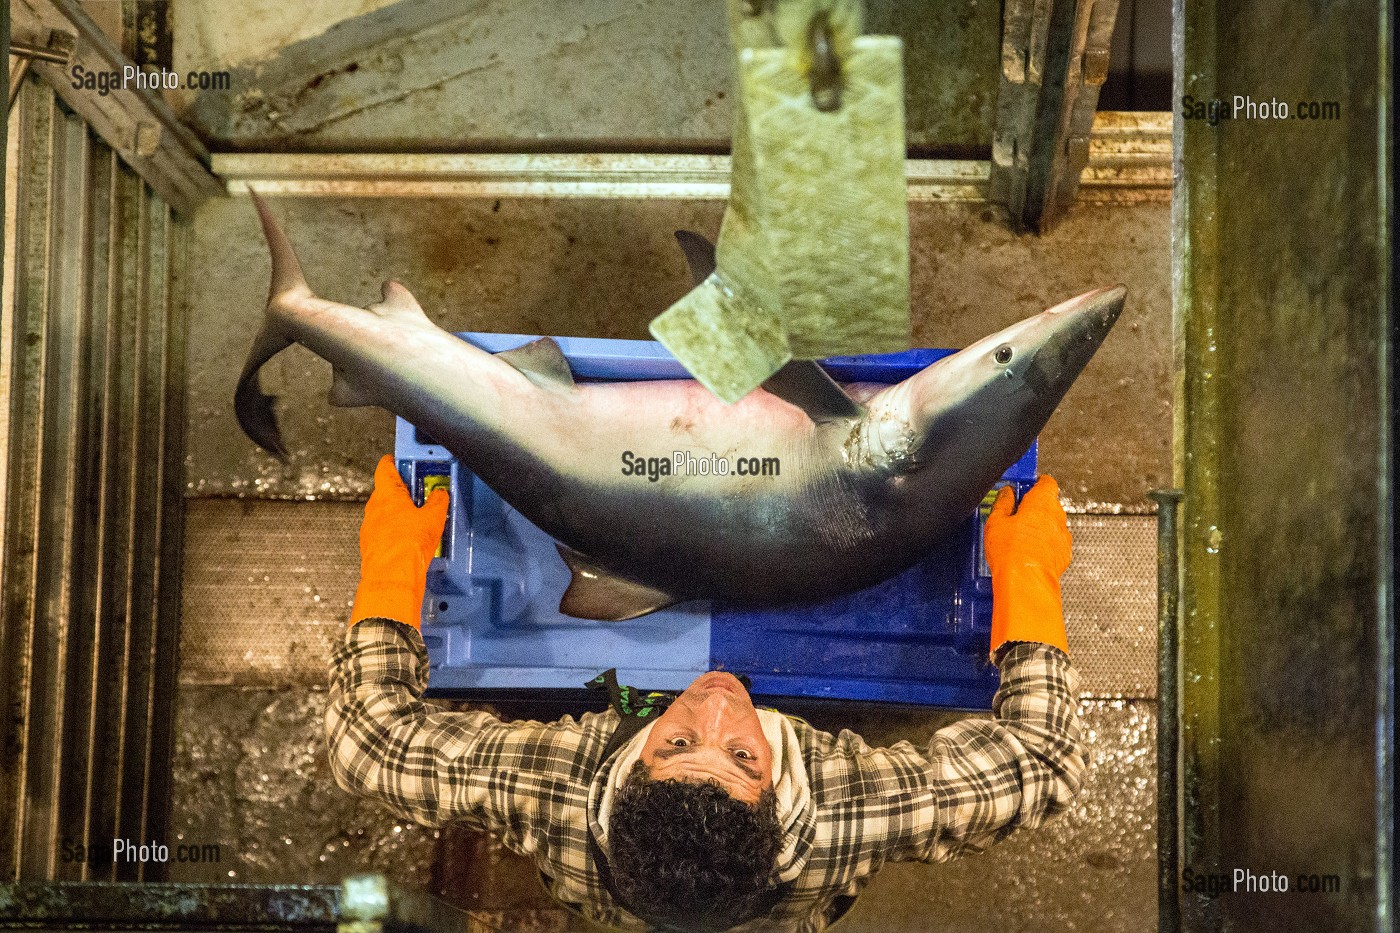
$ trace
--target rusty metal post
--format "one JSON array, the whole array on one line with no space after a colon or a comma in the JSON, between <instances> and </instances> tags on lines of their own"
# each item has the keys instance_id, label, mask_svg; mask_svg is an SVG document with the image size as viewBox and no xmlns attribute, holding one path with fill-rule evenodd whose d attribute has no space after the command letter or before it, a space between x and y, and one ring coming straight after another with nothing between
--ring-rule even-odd
<instances>
[{"instance_id":1,"label":"rusty metal post","mask_svg":"<svg viewBox=\"0 0 1400 933\"><path fill-rule=\"evenodd\" d=\"M1178 893L1179 855L1179 744L1180 701L1179 688L1179 597L1180 593L1178 527L1178 510L1184 494L1178 489L1149 491L1149 496L1157 505L1158 609L1157 764L1157 809L1159 933L1177 933L1180 925Z\"/></svg>"},{"instance_id":2,"label":"rusty metal post","mask_svg":"<svg viewBox=\"0 0 1400 933\"><path fill-rule=\"evenodd\" d=\"M1004 6L1001 66L992 147L989 197L1006 205L1015 228L1046 231L1061 219L1075 199L1081 174L1089 161L1089 142L1100 89L1108 74L1108 51L1118 6L1117 0L1007 0Z\"/></svg>"},{"instance_id":3,"label":"rusty metal post","mask_svg":"<svg viewBox=\"0 0 1400 933\"><path fill-rule=\"evenodd\" d=\"M1239 870L1276 872L1291 884L1283 897L1197 888L1180 893L1181 927L1189 932L1298 930L1388 933L1393 930L1393 488L1390 462L1393 446L1394 255L1390 165L1394 82L1392 0L1343 0L1326 8L1295 7L1283 18L1267 0L1175 0L1173 100L1213 105L1214 114L1176 116L1172 247L1177 369L1176 483L1187 492L1181 512L1181 866L1199 877ZM1290 49L1287 67L1279 68L1279 49ZM1307 153L1308 171L1298 171L1298 153Z\"/></svg>"}]
</instances>

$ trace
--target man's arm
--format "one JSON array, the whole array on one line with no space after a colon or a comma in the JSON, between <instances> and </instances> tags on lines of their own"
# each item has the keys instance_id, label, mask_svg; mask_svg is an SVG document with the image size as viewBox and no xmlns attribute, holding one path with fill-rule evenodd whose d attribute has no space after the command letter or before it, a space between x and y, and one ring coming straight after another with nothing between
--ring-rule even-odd
<instances>
[{"instance_id":1,"label":"man's arm","mask_svg":"<svg viewBox=\"0 0 1400 933\"><path fill-rule=\"evenodd\" d=\"M1002 681L993 702L993 719L966 719L936 732L923 754L908 742L869 753L875 769L911 777L900 784L915 789L904 805L891 805L885 858L941 861L980 850L1020 827L1035 827L1067 808L1078 791L1085 766L1078 713L1079 678L1068 658L1059 581L1070 560L1070 537L1054 480L1046 475L1027 493L1016 511L1011 489L1001 491L986 524L986 551L993 578L992 656L998 660Z\"/></svg>"},{"instance_id":2,"label":"man's arm","mask_svg":"<svg viewBox=\"0 0 1400 933\"><path fill-rule=\"evenodd\" d=\"M329 702L325 718L332 773L342 789L381 801L397 814L433 827L457 819L498 834L510 849L528 854L536 849L546 832L550 809L569 805L583 791L570 778L579 768L578 757L592 740L588 715L581 723L567 717L554 723L524 722L505 723L487 712L450 712L430 708L420 699L428 678L428 660L419 632L406 624L373 618L354 625L332 658Z\"/></svg>"},{"instance_id":3,"label":"man's arm","mask_svg":"<svg viewBox=\"0 0 1400 933\"><path fill-rule=\"evenodd\" d=\"M484 825L494 822L481 799L474 801L457 791L448 775L452 764L468 754L484 730L500 722L486 712L446 713L429 709L420 698L427 681L428 661L420 635L406 624L380 619L368 619L353 625L332 656L325 724L332 774L342 790L379 800L398 814L425 825L438 825L455 818L472 818Z\"/></svg>"},{"instance_id":4,"label":"man's arm","mask_svg":"<svg viewBox=\"0 0 1400 933\"><path fill-rule=\"evenodd\" d=\"M429 674L428 657L417 628L424 595L426 570L441 534L447 511L446 492L435 492L421 509L414 505L390 457L381 459L360 533L361 577L346 639L333 655L325 723L333 775L343 789L380 800L396 813L429 826L461 819L498 834L511 849L529 854L541 843L552 809L570 805L577 794L572 780L591 730L567 717L554 724L528 722L504 723L487 712L456 713L432 709L420 700Z\"/></svg>"},{"instance_id":5,"label":"man's arm","mask_svg":"<svg viewBox=\"0 0 1400 933\"><path fill-rule=\"evenodd\" d=\"M1062 650L1042 643L1022 642L1009 646L1000 659L1001 684L993 703L993 720L966 719L936 732L924 757L932 806L927 831L906 856L928 861L942 861L981 850L1018 828L1033 828L1067 809L1079 790L1085 766L1078 713L1078 675Z\"/></svg>"}]
</instances>

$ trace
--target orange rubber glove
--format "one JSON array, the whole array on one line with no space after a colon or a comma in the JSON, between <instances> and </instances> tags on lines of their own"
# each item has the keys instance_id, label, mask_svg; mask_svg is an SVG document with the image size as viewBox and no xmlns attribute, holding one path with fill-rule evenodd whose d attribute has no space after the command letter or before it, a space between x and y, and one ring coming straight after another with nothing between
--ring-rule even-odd
<instances>
[{"instance_id":1,"label":"orange rubber glove","mask_svg":"<svg viewBox=\"0 0 1400 933\"><path fill-rule=\"evenodd\" d=\"M351 613L351 625L367 618L385 618L419 628L426 584L426 572L442 535L448 510L449 494L445 489L434 490L421 508L415 505L396 467L392 456L384 455L375 471L374 489L367 503L360 534L361 576Z\"/></svg>"},{"instance_id":2,"label":"orange rubber glove","mask_svg":"<svg viewBox=\"0 0 1400 933\"><path fill-rule=\"evenodd\" d=\"M1066 515L1059 502L1057 481L1046 474L1024 495L1017 510L1012 488L1002 488L985 523L985 553L992 575L993 604L990 647L993 657L1003 644L1010 641L1042 642L1068 651L1061 597L1060 578L1071 562L1071 541Z\"/></svg>"}]
</instances>

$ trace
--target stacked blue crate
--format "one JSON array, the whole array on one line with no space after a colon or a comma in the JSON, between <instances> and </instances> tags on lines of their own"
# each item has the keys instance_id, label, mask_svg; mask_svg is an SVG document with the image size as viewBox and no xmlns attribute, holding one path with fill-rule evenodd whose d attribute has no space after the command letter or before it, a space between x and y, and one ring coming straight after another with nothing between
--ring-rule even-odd
<instances>
[{"instance_id":1,"label":"stacked blue crate","mask_svg":"<svg viewBox=\"0 0 1400 933\"><path fill-rule=\"evenodd\" d=\"M966 709L989 709L998 674L986 661L990 622L990 582L981 553L981 511L913 568L882 583L846 596L776 609L758 609L717 601L684 603L634 620L612 623L574 619L557 611L570 576L550 537L530 523L433 441L399 418L394 449L400 471L420 502L425 489L446 482L453 497L441 555L430 564L422 628L431 663L429 696L484 697L505 691L574 690L605 668L617 667L620 681L651 689L683 689L698 673L717 668L750 675L755 694L883 701ZM687 379L685 369L657 342L555 337L578 380ZM896 383L954 351L912 350L897 354L833 358L823 363L837 381ZM472 333L459 335L485 350L499 352L536 339L532 336ZM1022 492L1036 479L1036 450L1034 445L1002 478Z\"/></svg>"}]
</instances>

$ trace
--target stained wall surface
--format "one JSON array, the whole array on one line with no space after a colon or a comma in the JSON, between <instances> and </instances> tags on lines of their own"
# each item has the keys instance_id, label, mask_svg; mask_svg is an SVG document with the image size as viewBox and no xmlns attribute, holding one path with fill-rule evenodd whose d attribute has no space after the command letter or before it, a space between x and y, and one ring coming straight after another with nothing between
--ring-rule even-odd
<instances>
[{"instance_id":1,"label":"stained wall surface","mask_svg":"<svg viewBox=\"0 0 1400 933\"><path fill-rule=\"evenodd\" d=\"M228 89L172 91L172 102L216 150L437 151L576 147L606 151L727 149L732 118L731 63L724 2L680 3L669 0L471 0L407 0L389 5L377 0L290 5L266 0L231 5L213 0L182 2L174 21L175 70L231 71ZM987 157L1000 61L1000 3L978 0L928 4L909 0L868 0L866 31L900 35L904 42L908 138L915 151L945 157Z\"/></svg>"}]
</instances>

